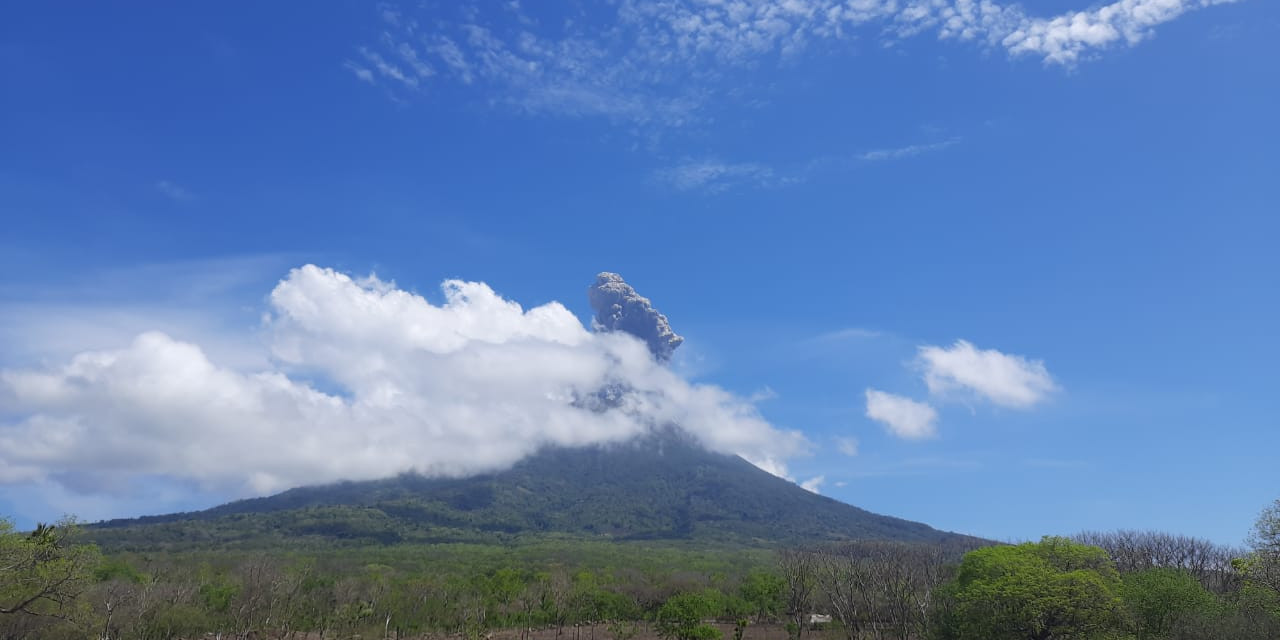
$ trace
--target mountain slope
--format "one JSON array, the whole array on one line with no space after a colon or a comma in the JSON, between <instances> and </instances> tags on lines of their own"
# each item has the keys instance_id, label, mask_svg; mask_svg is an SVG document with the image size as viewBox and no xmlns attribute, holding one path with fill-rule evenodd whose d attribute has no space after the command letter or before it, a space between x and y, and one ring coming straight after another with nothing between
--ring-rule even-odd
<instances>
[{"instance_id":1,"label":"mountain slope","mask_svg":"<svg viewBox=\"0 0 1280 640\"><path fill-rule=\"evenodd\" d=\"M882 538L907 541L942 541L961 537L906 520L879 515L812 493L761 470L738 457L708 452L677 433L664 433L626 444L572 449L548 449L505 471L461 479L435 479L409 474L383 480L299 488L268 497L238 501L201 512L105 522L92 526L92 536L107 548L175 548L211 545L254 546L282 543L504 542L523 537L554 535L619 540L687 540L758 545L861 538Z\"/></svg>"}]
</instances>

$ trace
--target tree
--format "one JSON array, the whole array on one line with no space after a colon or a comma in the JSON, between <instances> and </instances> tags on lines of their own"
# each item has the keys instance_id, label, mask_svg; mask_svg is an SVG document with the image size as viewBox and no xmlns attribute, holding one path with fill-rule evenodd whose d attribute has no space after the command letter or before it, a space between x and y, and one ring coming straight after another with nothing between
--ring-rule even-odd
<instances>
[{"instance_id":1,"label":"tree","mask_svg":"<svg viewBox=\"0 0 1280 640\"><path fill-rule=\"evenodd\" d=\"M857 640L866 625L876 625L871 611L875 601L869 558L870 543L855 542L823 550L817 557L816 580L830 612L840 623L848 640Z\"/></svg>"},{"instance_id":2,"label":"tree","mask_svg":"<svg viewBox=\"0 0 1280 640\"><path fill-rule=\"evenodd\" d=\"M98 550L91 545L74 544L78 529L73 521L65 520L55 525L40 524L31 534L16 533L11 522L0 518L0 616L13 615L46 616L69 618L77 613L75 605L78 597L92 584L93 572L99 561Z\"/></svg>"},{"instance_id":3,"label":"tree","mask_svg":"<svg viewBox=\"0 0 1280 640\"><path fill-rule=\"evenodd\" d=\"M1101 548L1107 552L1122 575L1157 568L1179 569L1188 572L1210 591L1217 594L1225 594L1238 590L1241 576L1233 566L1233 561L1244 553L1242 550L1216 544L1210 541L1189 536L1150 531L1119 530L1112 532L1083 532L1072 537L1076 542Z\"/></svg>"},{"instance_id":4,"label":"tree","mask_svg":"<svg viewBox=\"0 0 1280 640\"><path fill-rule=\"evenodd\" d=\"M1248 579L1256 585L1263 586L1280 593L1280 498L1262 511L1256 521L1248 539L1253 554L1247 566Z\"/></svg>"},{"instance_id":5,"label":"tree","mask_svg":"<svg viewBox=\"0 0 1280 640\"><path fill-rule=\"evenodd\" d=\"M785 604L785 596L787 589L787 583L782 577L773 573L758 570L748 573L741 583L740 590L741 597L747 602L757 622L774 619L784 612Z\"/></svg>"},{"instance_id":6,"label":"tree","mask_svg":"<svg viewBox=\"0 0 1280 640\"><path fill-rule=\"evenodd\" d=\"M1120 592L1130 616L1131 623L1137 640L1146 640L1168 637L1175 628L1185 621L1198 621L1214 617L1219 611L1219 601L1187 570L1167 568L1156 568L1124 575Z\"/></svg>"},{"instance_id":7,"label":"tree","mask_svg":"<svg viewBox=\"0 0 1280 640\"><path fill-rule=\"evenodd\" d=\"M1261 511L1248 538L1250 552L1235 561L1235 568L1245 577L1239 596L1239 605L1242 609L1268 617L1275 621L1280 621L1280 499Z\"/></svg>"},{"instance_id":8,"label":"tree","mask_svg":"<svg viewBox=\"0 0 1280 640\"><path fill-rule=\"evenodd\" d=\"M655 629L659 636L667 640L718 640L722 634L711 625L703 623L703 619L715 613L716 601L706 593L694 593L677 594L668 599L659 610L655 623Z\"/></svg>"},{"instance_id":9,"label":"tree","mask_svg":"<svg viewBox=\"0 0 1280 640\"><path fill-rule=\"evenodd\" d=\"M797 639L802 633L806 617L812 604L812 598L817 579L818 562L816 554L807 550L793 549L784 549L779 554L778 565L786 585L785 596L785 609L790 619L788 627L790 636Z\"/></svg>"},{"instance_id":10,"label":"tree","mask_svg":"<svg viewBox=\"0 0 1280 640\"><path fill-rule=\"evenodd\" d=\"M1118 627L1121 621L1120 579L1105 551L1056 537L1045 537L1041 542L979 549L965 554L954 580L942 591L950 603L937 629L941 637L953 640L1035 640L1091 638Z\"/></svg>"}]
</instances>

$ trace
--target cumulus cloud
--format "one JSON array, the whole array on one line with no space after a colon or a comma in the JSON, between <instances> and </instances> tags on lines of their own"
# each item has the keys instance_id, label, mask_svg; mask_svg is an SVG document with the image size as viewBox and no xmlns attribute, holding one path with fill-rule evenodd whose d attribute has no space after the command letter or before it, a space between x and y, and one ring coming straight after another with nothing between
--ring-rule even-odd
<instances>
[{"instance_id":1,"label":"cumulus cloud","mask_svg":"<svg viewBox=\"0 0 1280 640\"><path fill-rule=\"evenodd\" d=\"M57 366L0 371L0 483L74 482L77 489L118 486L140 478L160 476L187 480L207 488L247 495L325 481L384 477L407 470L455 477L505 467L543 446L621 442L655 427L679 424L712 450L740 454L763 468L785 475L784 461L808 446L802 435L773 428L749 402L715 386L689 383L655 359L644 342L624 332L590 332L558 302L525 309L479 282L446 281L440 305L372 276L360 279L309 264L290 272L272 291L264 330L275 366L250 372L216 364L200 346L159 332L145 332L120 348L82 352ZM595 402L602 389L614 390L609 403Z\"/></svg>"},{"instance_id":2,"label":"cumulus cloud","mask_svg":"<svg viewBox=\"0 0 1280 640\"><path fill-rule=\"evenodd\" d=\"M1049 64L1069 66L1116 45L1132 46L1150 37L1156 27L1191 11L1237 0L1118 0L1104 5L1047 16L1030 15L1021 5L981 0L740 0L728 2L693 0L624 0L572 18L528 13L518 4L499 12L482 12L468 4L451 18L434 8L421 23L396 11L381 10L385 27L378 44L356 49L365 63L345 65L359 78L414 92L427 77L483 88L494 102L509 104L522 111L574 116L601 116L633 123L683 126L699 121L699 110L731 72L770 63L787 64L825 43L871 38L892 45L923 34L1003 50L1013 57L1034 56Z\"/></svg>"},{"instance_id":3,"label":"cumulus cloud","mask_svg":"<svg viewBox=\"0 0 1280 640\"><path fill-rule=\"evenodd\" d=\"M799 486L806 490L816 494L820 494L820 486L825 483L825 476L819 475L800 483Z\"/></svg>"},{"instance_id":4,"label":"cumulus cloud","mask_svg":"<svg viewBox=\"0 0 1280 640\"><path fill-rule=\"evenodd\" d=\"M927 404L914 401L905 397L869 388L865 390L866 402L866 416L882 424L895 436L906 439L915 440L930 438L936 434L936 424L938 417L936 410Z\"/></svg>"},{"instance_id":5,"label":"cumulus cloud","mask_svg":"<svg viewBox=\"0 0 1280 640\"><path fill-rule=\"evenodd\" d=\"M918 363L922 369L925 382L932 394L943 395L954 392L971 393L1000 406L1022 409L1029 408L1045 400L1057 387L1043 362L1005 353L992 349L983 350L964 340L959 340L950 347L924 346L919 348Z\"/></svg>"}]
</instances>

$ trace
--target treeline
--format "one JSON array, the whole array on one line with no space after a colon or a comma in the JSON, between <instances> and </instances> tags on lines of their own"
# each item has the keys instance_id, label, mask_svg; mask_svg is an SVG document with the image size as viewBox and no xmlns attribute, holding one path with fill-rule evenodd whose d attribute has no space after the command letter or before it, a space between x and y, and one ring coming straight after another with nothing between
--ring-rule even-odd
<instances>
[{"instance_id":1,"label":"treeline","mask_svg":"<svg viewBox=\"0 0 1280 640\"><path fill-rule=\"evenodd\" d=\"M788 608L795 616L790 628L800 628L801 611L819 611L832 615L834 632L844 639L1023 640L1093 639L1108 640L1274 640L1280 637L1280 584L1273 579L1280 559L1259 550L1233 550L1199 539L1156 533L1086 533L1074 538L1048 537L1033 543L985 546L951 558L946 550L889 543L864 542L781 553L781 569L788 586Z\"/></svg>"},{"instance_id":2,"label":"treeline","mask_svg":"<svg viewBox=\"0 0 1280 640\"><path fill-rule=\"evenodd\" d=\"M1279 501L1260 516L1246 549L1232 549L1194 538L1147 532L1084 533L1072 538L1048 537L1033 543L960 548L866 540L783 550L766 559L757 552L732 553L740 563L707 560L696 552L614 548L627 562L605 566L594 547L584 546L589 563L572 563L573 547L557 548L558 561L501 564L475 557L450 564L425 560L413 548L368 555L289 556L283 554L207 555L100 555L93 546L77 543L74 526L43 527L26 535L0 523L0 639L93 638L100 640L200 638L369 638L450 637L477 640L499 629L525 640L535 631L566 640L629 640L642 634L676 640L719 640L724 627L740 640L749 627L768 623L784 627L792 640L1062 640L1259 640L1280 638L1280 505Z\"/></svg>"},{"instance_id":3,"label":"treeline","mask_svg":"<svg viewBox=\"0 0 1280 640\"><path fill-rule=\"evenodd\" d=\"M433 549L408 547L292 556L284 553L208 554L123 554L100 557L92 547L76 544L74 527L54 527L54 537L41 540L11 532L4 535L0 555L25 558L20 571L3 578L0 601L8 601L22 591L25 607L11 607L13 615L0 614L0 638L10 640L38 638L161 639L213 637L232 638L400 638L446 635L475 640L497 629L554 630L556 638L573 634L574 640L625 640L650 627L678 631L674 613L681 603L694 603L699 618L771 620L778 616L782 580L769 570L768 554L757 551L706 554L702 551L569 542L542 548L526 557L481 547L452 549L434 562ZM600 554L611 547L622 559L609 565ZM52 580L55 574L71 576L68 580Z\"/></svg>"}]
</instances>

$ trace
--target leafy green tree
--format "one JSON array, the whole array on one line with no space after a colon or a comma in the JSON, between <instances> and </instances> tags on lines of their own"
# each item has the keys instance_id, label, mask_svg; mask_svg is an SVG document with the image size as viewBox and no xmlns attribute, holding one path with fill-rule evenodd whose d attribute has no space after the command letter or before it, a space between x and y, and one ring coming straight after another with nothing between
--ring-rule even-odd
<instances>
[{"instance_id":1,"label":"leafy green tree","mask_svg":"<svg viewBox=\"0 0 1280 640\"><path fill-rule=\"evenodd\" d=\"M1168 637L1180 623L1211 619L1220 612L1220 602L1192 574L1184 570L1169 568L1157 568L1125 574L1120 593L1130 616L1132 629L1138 640L1150 640Z\"/></svg>"},{"instance_id":2,"label":"leafy green tree","mask_svg":"<svg viewBox=\"0 0 1280 640\"><path fill-rule=\"evenodd\" d=\"M939 592L947 603L936 631L940 637L950 640L1055 640L1098 638L1119 628L1122 620L1122 604L1118 595L1120 580L1106 553L1100 549L1075 543L1065 538L1047 537L1036 543L989 547L972 551L964 556L953 582Z\"/></svg>"},{"instance_id":3,"label":"leafy green tree","mask_svg":"<svg viewBox=\"0 0 1280 640\"><path fill-rule=\"evenodd\" d=\"M748 603L751 613L758 622L775 619L785 613L787 584L784 578L774 573L756 570L749 573L745 576L740 587L741 597Z\"/></svg>"},{"instance_id":4,"label":"leafy green tree","mask_svg":"<svg viewBox=\"0 0 1280 640\"><path fill-rule=\"evenodd\" d=\"M78 613L77 599L93 582L94 572L100 557L95 546L74 543L79 530L73 521L67 520L55 525L40 524L35 531L25 535L15 531L11 522L0 518L0 617L10 615L48 616L70 618Z\"/></svg>"},{"instance_id":5,"label":"leafy green tree","mask_svg":"<svg viewBox=\"0 0 1280 640\"><path fill-rule=\"evenodd\" d=\"M1262 511L1256 521L1248 539L1250 550L1248 554L1233 561L1233 567L1245 579L1235 598L1237 608L1246 615L1265 620L1267 624L1280 626L1280 500L1277 500Z\"/></svg>"},{"instance_id":6,"label":"leafy green tree","mask_svg":"<svg viewBox=\"0 0 1280 640\"><path fill-rule=\"evenodd\" d=\"M1256 521L1248 539L1252 552L1245 565L1247 578L1255 585L1264 587L1280 593L1280 499L1263 510Z\"/></svg>"},{"instance_id":7,"label":"leafy green tree","mask_svg":"<svg viewBox=\"0 0 1280 640\"><path fill-rule=\"evenodd\" d=\"M680 593L669 598L658 611L654 627L659 636L667 640L719 640L721 634L717 629L703 622L704 619L715 614L717 607L716 599L703 592Z\"/></svg>"}]
</instances>

